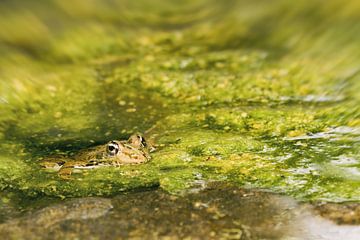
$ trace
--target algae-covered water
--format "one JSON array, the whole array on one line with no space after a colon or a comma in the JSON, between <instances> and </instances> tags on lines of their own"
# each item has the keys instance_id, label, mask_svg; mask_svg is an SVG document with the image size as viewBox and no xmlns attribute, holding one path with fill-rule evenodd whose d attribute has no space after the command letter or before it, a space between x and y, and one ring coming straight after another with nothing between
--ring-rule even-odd
<instances>
[{"instance_id":1,"label":"algae-covered water","mask_svg":"<svg viewBox=\"0 0 360 240\"><path fill-rule=\"evenodd\" d=\"M240 187L264 189L293 197L299 201L360 202L360 44L360 3L356 1L285 1L246 0L148 1L142 0L16 1L0 2L0 158L1 220L9 218L19 206L26 206L28 201L36 199L100 196L112 196L123 192L157 188L175 195L199 191L209 182L219 181L234 184ZM132 132L148 132L159 146L148 164L100 168L74 173L70 180L62 180L56 173L44 171L38 163L46 156L61 153L70 153L115 139L126 139Z\"/></svg>"}]
</instances>

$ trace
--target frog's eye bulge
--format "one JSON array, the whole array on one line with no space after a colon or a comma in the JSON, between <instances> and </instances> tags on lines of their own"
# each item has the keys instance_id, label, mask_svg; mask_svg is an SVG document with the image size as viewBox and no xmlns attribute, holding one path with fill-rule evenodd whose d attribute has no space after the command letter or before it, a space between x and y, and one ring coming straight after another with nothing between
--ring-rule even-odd
<instances>
[{"instance_id":1,"label":"frog's eye bulge","mask_svg":"<svg viewBox=\"0 0 360 240\"><path fill-rule=\"evenodd\" d=\"M114 141L112 141L108 143L107 147L107 151L110 156L115 156L119 151L119 145Z\"/></svg>"},{"instance_id":2,"label":"frog's eye bulge","mask_svg":"<svg viewBox=\"0 0 360 240\"><path fill-rule=\"evenodd\" d=\"M129 143L137 148L143 148L147 147L147 143L144 137L140 134L134 134L128 139L128 143Z\"/></svg>"},{"instance_id":3,"label":"frog's eye bulge","mask_svg":"<svg viewBox=\"0 0 360 240\"><path fill-rule=\"evenodd\" d=\"M142 147L146 147L147 145L147 143L144 137L138 134L137 137L139 139L141 146Z\"/></svg>"}]
</instances>

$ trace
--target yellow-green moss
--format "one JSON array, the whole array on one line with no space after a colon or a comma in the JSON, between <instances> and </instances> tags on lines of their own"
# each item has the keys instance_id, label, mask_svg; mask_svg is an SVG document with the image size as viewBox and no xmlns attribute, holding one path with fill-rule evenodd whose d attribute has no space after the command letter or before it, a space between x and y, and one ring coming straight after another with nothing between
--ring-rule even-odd
<instances>
[{"instance_id":1,"label":"yellow-green moss","mask_svg":"<svg viewBox=\"0 0 360 240\"><path fill-rule=\"evenodd\" d=\"M360 25L359 4L356 0L345 3L339 0L324 5L322 1L299 1L295 3L283 0L271 1L183 1L154 2L140 1L53 1L36 1L0 3L0 91L0 188L30 196L42 195L64 197L115 194L119 192L145 188L160 187L172 193L180 193L187 189L196 189L208 181L229 181L240 186L258 187L286 193L301 199L322 199L331 201L360 200L359 185L359 128L360 124L359 93L359 39ZM59 152L72 152L113 139L125 138L134 131L145 131L151 127L159 147L149 164L116 168L103 168L75 173L70 181L60 180L55 173L48 173L40 169L38 162L45 156Z\"/></svg>"}]
</instances>

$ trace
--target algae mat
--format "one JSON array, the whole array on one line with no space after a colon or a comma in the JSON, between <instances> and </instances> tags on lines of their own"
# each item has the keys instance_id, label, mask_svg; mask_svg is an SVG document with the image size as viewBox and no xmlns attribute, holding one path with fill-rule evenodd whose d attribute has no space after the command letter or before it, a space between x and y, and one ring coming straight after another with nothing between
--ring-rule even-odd
<instances>
[{"instance_id":1,"label":"algae mat","mask_svg":"<svg viewBox=\"0 0 360 240\"><path fill-rule=\"evenodd\" d=\"M310 1L291 2L283 0L271 1L158 1L59 1L48 1L3 1L0 5L0 136L0 187L3 191L1 208L5 211L13 202L13 195L40 197L110 196L123 191L157 187L174 194L202 189L208 181L225 181L241 186L266 189L287 194L301 200L360 201L359 143L360 133L360 84L359 80L360 60L360 4L356 1ZM146 164L116 168L101 168L74 174L71 180L61 180L56 174L43 171L38 164L45 156L58 153L74 153L82 149L114 139L124 139L135 131L143 132L151 128L152 135L161 147L152 156L152 161Z\"/></svg>"}]
</instances>

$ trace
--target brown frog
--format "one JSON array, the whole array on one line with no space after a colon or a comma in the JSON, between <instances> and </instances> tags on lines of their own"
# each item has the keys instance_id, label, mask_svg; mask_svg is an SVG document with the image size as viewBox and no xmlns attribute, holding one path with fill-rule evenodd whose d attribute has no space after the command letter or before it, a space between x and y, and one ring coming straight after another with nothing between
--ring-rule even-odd
<instances>
[{"instance_id":1,"label":"brown frog","mask_svg":"<svg viewBox=\"0 0 360 240\"><path fill-rule=\"evenodd\" d=\"M74 169L87 169L102 166L119 166L125 164L135 164L144 163L150 160L150 155L149 153L155 150L154 146L147 141L142 134L137 133L130 136L129 140L115 140L111 141L106 144L93 147L88 149L82 150L78 153L70 157L62 155L58 156L49 157L43 160L41 164L44 168L57 170L60 177L66 179L70 177Z\"/></svg>"}]
</instances>

